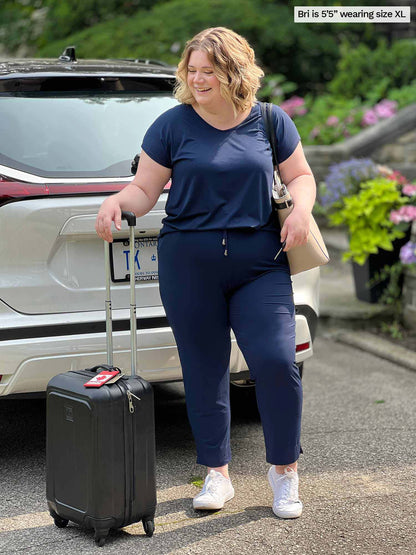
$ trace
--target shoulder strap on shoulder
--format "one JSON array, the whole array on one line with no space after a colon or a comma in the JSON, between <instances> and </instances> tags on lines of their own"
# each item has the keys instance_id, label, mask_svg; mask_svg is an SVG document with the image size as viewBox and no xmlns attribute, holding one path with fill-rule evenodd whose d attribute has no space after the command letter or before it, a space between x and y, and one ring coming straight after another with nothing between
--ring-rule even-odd
<instances>
[{"instance_id":1,"label":"shoulder strap on shoulder","mask_svg":"<svg viewBox=\"0 0 416 555\"><path fill-rule=\"evenodd\" d=\"M275 131L273 122L272 107L272 103L267 103L261 102L260 105L263 120L266 133L271 146L273 159L273 163L276 168L278 167L277 156L277 143Z\"/></svg>"}]
</instances>

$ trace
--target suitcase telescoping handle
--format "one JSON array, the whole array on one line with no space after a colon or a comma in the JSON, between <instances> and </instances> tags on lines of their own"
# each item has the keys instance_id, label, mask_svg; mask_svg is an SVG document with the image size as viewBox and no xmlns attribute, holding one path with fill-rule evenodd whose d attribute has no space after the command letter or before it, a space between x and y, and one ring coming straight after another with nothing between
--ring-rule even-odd
<instances>
[{"instance_id":1,"label":"suitcase telescoping handle","mask_svg":"<svg viewBox=\"0 0 416 555\"><path fill-rule=\"evenodd\" d=\"M130 247L129 251L130 294L130 324L131 346L131 375L136 376L137 360L137 335L136 312L135 287L135 233L136 217L134 213L130 212L122 211L122 218L128 221L130 235L129 240ZM113 351L112 328L111 284L110 267L110 256L109 243L104 241L105 262L106 284L106 298L105 302L106 314L106 332L107 354L107 364L113 367Z\"/></svg>"}]
</instances>

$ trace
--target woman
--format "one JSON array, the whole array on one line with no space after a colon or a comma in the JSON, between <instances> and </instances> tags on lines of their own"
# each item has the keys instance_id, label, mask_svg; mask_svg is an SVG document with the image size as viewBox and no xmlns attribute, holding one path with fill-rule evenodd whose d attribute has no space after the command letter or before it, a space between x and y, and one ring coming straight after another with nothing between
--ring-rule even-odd
<instances>
[{"instance_id":1,"label":"woman","mask_svg":"<svg viewBox=\"0 0 416 555\"><path fill-rule=\"evenodd\" d=\"M265 439L267 460L271 465L267 477L274 493L273 512L281 518L297 518L303 510L298 495L297 461L299 456L302 401L301 379L295 361L295 322L292 288L286 251L306 242L310 215L315 197L315 182L304 156L298 133L291 119L277 105L272 108L279 148L279 167L281 175L294 199L294 208L280 231L271 215L271 189L273 178L271 150L264 129L259 105L255 97L263 72L255 63L254 52L244 38L230 30L219 27L202 31L187 43L178 67L175 95L181 104L165 112L151 126L144 137L138 169L133 181L120 192L104 201L97 218L96 229L99 236L112 242L111 222L120 230L120 210L132 210L140 217L152 209L168 180L172 182L159 242L159 276L161 297L177 343L183 372L188 414L197 446L197 463L207 466L208 472L203 489L193 500L194 509L219 509L235 495L227 469L231 458L229 388L230 327L234 333L256 383L256 393ZM287 244L275 262L274 257L284 240Z\"/></svg>"}]
</instances>

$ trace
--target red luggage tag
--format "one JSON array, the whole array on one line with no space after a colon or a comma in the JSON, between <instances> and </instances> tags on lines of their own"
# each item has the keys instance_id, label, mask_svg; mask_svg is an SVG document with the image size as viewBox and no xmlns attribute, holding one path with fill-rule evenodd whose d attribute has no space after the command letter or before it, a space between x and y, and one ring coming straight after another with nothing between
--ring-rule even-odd
<instances>
[{"instance_id":1,"label":"red luggage tag","mask_svg":"<svg viewBox=\"0 0 416 555\"><path fill-rule=\"evenodd\" d=\"M93 387L98 388L109 382L115 378L116 376L121 377L121 373L117 370L112 371L104 370L95 376L90 380L88 382L84 383L84 387Z\"/></svg>"}]
</instances>

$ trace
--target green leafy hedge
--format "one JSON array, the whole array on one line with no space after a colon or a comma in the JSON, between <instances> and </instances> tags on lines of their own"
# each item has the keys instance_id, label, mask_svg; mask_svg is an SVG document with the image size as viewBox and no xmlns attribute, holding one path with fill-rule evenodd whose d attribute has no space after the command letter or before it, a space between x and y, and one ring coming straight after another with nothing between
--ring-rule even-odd
<instances>
[{"instance_id":1,"label":"green leafy hedge","mask_svg":"<svg viewBox=\"0 0 416 555\"><path fill-rule=\"evenodd\" d=\"M357 47L352 49L346 44L341 49L342 55L339 61L337 74L327 88L337 96L348 98L360 97L366 100L371 95L373 101L387 96L391 88L400 88L410 84L415 78L416 43L416 39L401 39L389 46L385 40L380 41L376 49L371 49L367 44L361 44ZM377 94L373 95L376 89Z\"/></svg>"},{"instance_id":2,"label":"green leafy hedge","mask_svg":"<svg viewBox=\"0 0 416 555\"><path fill-rule=\"evenodd\" d=\"M50 42L46 34L37 41L39 46L36 56L58 56L66 45L76 44L79 57L144 57L159 58L173 64L177 63L185 42L202 29L212 26L226 26L245 36L254 47L258 60L267 73L283 74L287 79L296 83L300 92L322 89L321 83L329 81L335 74L336 64L339 57L339 38L332 25L295 24L293 20L293 8L286 3L266 0L202 0L172 0L154 5L153 9L137 11L129 16L124 14L69 36L61 40ZM353 41L358 41L367 27L361 26L360 32L347 26L342 26L342 33Z\"/></svg>"}]
</instances>

